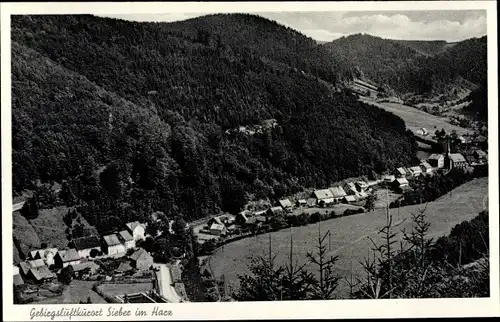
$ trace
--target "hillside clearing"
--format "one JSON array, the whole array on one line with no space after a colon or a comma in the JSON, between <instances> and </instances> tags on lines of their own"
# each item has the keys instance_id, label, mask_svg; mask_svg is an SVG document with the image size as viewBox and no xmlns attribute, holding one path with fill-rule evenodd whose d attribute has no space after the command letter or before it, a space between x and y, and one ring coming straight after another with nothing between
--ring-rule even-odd
<instances>
[{"instance_id":1,"label":"hillside clearing","mask_svg":"<svg viewBox=\"0 0 500 322\"><path fill-rule=\"evenodd\" d=\"M432 135L437 129L444 129L447 133L451 133L454 129L459 135L469 134L473 131L449 123L446 118L433 115L406 105L397 103L375 102L365 99L360 99L365 103L376 106L394 114L403 119L406 124L406 127L414 133L422 128L426 128Z\"/></svg>"},{"instance_id":2,"label":"hillside clearing","mask_svg":"<svg viewBox=\"0 0 500 322\"><path fill-rule=\"evenodd\" d=\"M362 276L362 270L359 261L367 257L372 247L368 237L373 238L377 244L380 240L376 233L385 224L385 209L377 209L371 212L333 219L321 222L321 232L331 231L330 246L330 256L338 255L339 259L336 266L340 275L348 279L352 271L353 277ZM488 178L481 178L469 182L453 190L452 192L427 205L426 213L431 226L429 232L429 237L438 237L449 233L452 227L463 221L473 219L483 208L483 203L488 193ZM224 275L229 287L236 289L239 283L237 275L249 273L248 265L252 256L267 255L269 235L265 234L240 240L226 245L209 258L209 266L217 279ZM318 223L306 226L293 228L293 255L301 262L305 261L307 251L316 251L318 231ZM276 261L280 264L286 263L290 242L290 228L271 233L273 253L277 253ZM391 210L395 222L402 223L394 230L398 233L401 229L412 230L411 214L425 205L415 205ZM341 292L347 292L347 284L343 281L340 286ZM402 237L400 232L397 237Z\"/></svg>"}]
</instances>

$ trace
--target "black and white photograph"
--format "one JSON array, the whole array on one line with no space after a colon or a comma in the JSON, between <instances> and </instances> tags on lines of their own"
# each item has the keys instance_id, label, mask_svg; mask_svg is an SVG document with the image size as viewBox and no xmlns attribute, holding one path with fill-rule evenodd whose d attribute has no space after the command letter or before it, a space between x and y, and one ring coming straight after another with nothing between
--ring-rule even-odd
<instances>
[{"instance_id":1,"label":"black and white photograph","mask_svg":"<svg viewBox=\"0 0 500 322\"><path fill-rule=\"evenodd\" d=\"M491 190L498 177L497 140L497 98L487 94L498 84L491 82L491 60L497 60L496 48L491 48L487 9L390 9L384 10L296 10L279 10L205 11L134 11L113 10L69 13L10 13L9 71L2 66L2 174L3 216L9 226L3 228L4 278L13 305L38 306L50 311L57 305L77 304L80 310L90 310L98 304L154 304L157 315L175 315L175 309L198 302L244 302L338 300L465 299L498 297L498 271L492 284L492 264L498 270L498 190ZM9 100L5 103L3 79L9 77ZM108 306L111 318L122 314L120 306ZM51 318L44 311L25 318ZM5 169L9 169L9 187L4 186Z\"/></svg>"}]
</instances>

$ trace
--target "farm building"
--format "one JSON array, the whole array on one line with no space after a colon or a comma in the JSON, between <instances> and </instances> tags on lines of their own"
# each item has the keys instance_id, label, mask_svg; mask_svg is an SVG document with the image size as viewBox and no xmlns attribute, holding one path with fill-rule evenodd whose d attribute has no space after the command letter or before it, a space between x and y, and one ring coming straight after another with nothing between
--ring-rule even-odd
<instances>
[{"instance_id":1,"label":"farm building","mask_svg":"<svg viewBox=\"0 0 500 322\"><path fill-rule=\"evenodd\" d=\"M135 241L133 237L128 230L123 230L118 233L118 236L120 240L125 247L126 251L129 251L127 250L132 249L136 247Z\"/></svg>"},{"instance_id":2,"label":"farm building","mask_svg":"<svg viewBox=\"0 0 500 322\"><path fill-rule=\"evenodd\" d=\"M219 236L225 235L227 233L227 229L225 225L224 224L220 224L214 223L213 224L209 226L209 230L210 234L214 235Z\"/></svg>"},{"instance_id":3,"label":"farm building","mask_svg":"<svg viewBox=\"0 0 500 322\"><path fill-rule=\"evenodd\" d=\"M266 217L262 216L255 216L250 218L249 218L245 225L249 227L256 227L260 226L267 221Z\"/></svg>"},{"instance_id":4,"label":"farm building","mask_svg":"<svg viewBox=\"0 0 500 322\"><path fill-rule=\"evenodd\" d=\"M317 199L318 200L331 199L334 197L329 189L323 189L321 190L317 190L313 192L313 197Z\"/></svg>"},{"instance_id":5,"label":"farm building","mask_svg":"<svg viewBox=\"0 0 500 322\"><path fill-rule=\"evenodd\" d=\"M352 182L347 182L344 187L344 192L345 190L348 195L356 195L358 191L354 183Z\"/></svg>"},{"instance_id":6,"label":"farm building","mask_svg":"<svg viewBox=\"0 0 500 322\"><path fill-rule=\"evenodd\" d=\"M343 188L340 186L335 186L337 187L333 187L329 188L332 194L334 199L337 201L341 200L343 198L347 195Z\"/></svg>"},{"instance_id":7,"label":"farm building","mask_svg":"<svg viewBox=\"0 0 500 322\"><path fill-rule=\"evenodd\" d=\"M409 183L407 179L405 178L397 178L393 183L396 188L401 188L407 186L409 186Z\"/></svg>"},{"instance_id":8,"label":"farm building","mask_svg":"<svg viewBox=\"0 0 500 322\"><path fill-rule=\"evenodd\" d=\"M356 202L356 197L352 195L348 195L344 197L343 200L344 203L351 203Z\"/></svg>"},{"instance_id":9,"label":"farm building","mask_svg":"<svg viewBox=\"0 0 500 322\"><path fill-rule=\"evenodd\" d=\"M407 173L406 169L404 167L400 167L396 169L396 175L401 178L406 177Z\"/></svg>"},{"instance_id":10,"label":"farm building","mask_svg":"<svg viewBox=\"0 0 500 322\"><path fill-rule=\"evenodd\" d=\"M81 262L80 257L76 249L68 249L66 250L59 250L55 257L54 256L54 261L56 266L62 268L66 267L69 265L78 264Z\"/></svg>"},{"instance_id":11,"label":"farm building","mask_svg":"<svg viewBox=\"0 0 500 322\"><path fill-rule=\"evenodd\" d=\"M36 282L37 283L42 283L53 279L57 276L55 274L51 272L47 266L40 266L42 267L31 268L28 274L29 278Z\"/></svg>"},{"instance_id":12,"label":"farm building","mask_svg":"<svg viewBox=\"0 0 500 322\"><path fill-rule=\"evenodd\" d=\"M443 155L441 154L431 154L428 159L428 163L432 166L438 168L442 168L444 167L445 159Z\"/></svg>"},{"instance_id":13,"label":"farm building","mask_svg":"<svg viewBox=\"0 0 500 322\"><path fill-rule=\"evenodd\" d=\"M137 221L135 221L126 224L127 229L132 235L135 241L144 240L145 236L145 229L143 225Z\"/></svg>"},{"instance_id":14,"label":"farm building","mask_svg":"<svg viewBox=\"0 0 500 322\"><path fill-rule=\"evenodd\" d=\"M131 263L136 269L141 270L146 270L150 268L153 264L153 257L145 250L141 248L135 252L129 257L131 261Z\"/></svg>"},{"instance_id":15,"label":"farm building","mask_svg":"<svg viewBox=\"0 0 500 322\"><path fill-rule=\"evenodd\" d=\"M292 204L289 199L281 199L283 200L279 200L279 205L284 209L290 209L292 208Z\"/></svg>"},{"instance_id":16,"label":"farm building","mask_svg":"<svg viewBox=\"0 0 500 322\"><path fill-rule=\"evenodd\" d=\"M413 166L409 168L409 172L412 177L417 177L421 175L422 174L422 170L420 166Z\"/></svg>"},{"instance_id":17,"label":"farm building","mask_svg":"<svg viewBox=\"0 0 500 322\"><path fill-rule=\"evenodd\" d=\"M369 188L369 185L364 181L357 181L355 184L356 187L358 191L363 191Z\"/></svg>"},{"instance_id":18,"label":"farm building","mask_svg":"<svg viewBox=\"0 0 500 322\"><path fill-rule=\"evenodd\" d=\"M450 169L455 168L459 169L463 169L467 167L467 162L461 153L451 153L448 158L449 166Z\"/></svg>"},{"instance_id":19,"label":"farm building","mask_svg":"<svg viewBox=\"0 0 500 322\"><path fill-rule=\"evenodd\" d=\"M421 162L420 165L422 172L422 173L426 174L428 173L432 173L433 168L432 167L428 162L424 161L425 162Z\"/></svg>"},{"instance_id":20,"label":"farm building","mask_svg":"<svg viewBox=\"0 0 500 322\"><path fill-rule=\"evenodd\" d=\"M100 252L101 250L101 244L99 240L96 236L92 235L87 237L78 238L74 240L73 241L74 246L78 253L81 259L82 258L89 258L90 256L90 252L94 249Z\"/></svg>"},{"instance_id":21,"label":"farm building","mask_svg":"<svg viewBox=\"0 0 500 322\"><path fill-rule=\"evenodd\" d=\"M302 207L307 206L307 200L305 199L300 199L296 201L296 206L298 207Z\"/></svg>"},{"instance_id":22,"label":"farm building","mask_svg":"<svg viewBox=\"0 0 500 322\"><path fill-rule=\"evenodd\" d=\"M112 235L107 235L103 237L104 241L103 247L103 251L107 253L108 255L113 256L123 256L126 252L126 250L125 245L121 242L116 234L110 234Z\"/></svg>"},{"instance_id":23,"label":"farm building","mask_svg":"<svg viewBox=\"0 0 500 322\"><path fill-rule=\"evenodd\" d=\"M268 215L271 216L281 215L284 214L284 210L281 206L277 206L275 207L271 207L267 212Z\"/></svg>"},{"instance_id":24,"label":"farm building","mask_svg":"<svg viewBox=\"0 0 500 322\"><path fill-rule=\"evenodd\" d=\"M482 150L478 149L473 152L474 157L481 161L486 161L487 159L487 153Z\"/></svg>"}]
</instances>

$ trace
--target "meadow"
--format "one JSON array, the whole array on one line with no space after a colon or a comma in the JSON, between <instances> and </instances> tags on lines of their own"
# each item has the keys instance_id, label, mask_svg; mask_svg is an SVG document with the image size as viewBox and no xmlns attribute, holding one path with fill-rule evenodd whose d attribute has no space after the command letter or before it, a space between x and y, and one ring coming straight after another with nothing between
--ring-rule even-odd
<instances>
[{"instance_id":1,"label":"meadow","mask_svg":"<svg viewBox=\"0 0 500 322\"><path fill-rule=\"evenodd\" d=\"M339 257L336 267L339 275L347 279L364 276L360 262L371 254L372 245L369 236L377 243L382 242L377 233L384 225L386 216L385 209L376 209L371 212L327 220L317 224L312 224L307 226L290 228L271 233L243 239L225 245L209 258L208 265L217 279L224 275L229 288L236 289L238 285L238 274L249 274L248 265L252 256L268 256L270 238L272 253L276 255L276 264L286 264L289 255L291 234L293 233L293 258L300 263L305 263L307 252L316 250L319 227L323 234L330 230L331 236L328 241L329 255ZM425 212L430 223L429 237L435 238L448 234L453 227L460 222L474 218L483 208L488 192L488 178L479 178L471 181L455 189L450 193L428 204ZM398 232L397 239L401 241L402 235L401 230L405 228L408 232L412 227L411 214L425 207L425 205L416 205L390 210L395 222L398 226L393 232ZM343 279L339 287L339 297L345 296L349 286Z\"/></svg>"},{"instance_id":2,"label":"meadow","mask_svg":"<svg viewBox=\"0 0 500 322\"><path fill-rule=\"evenodd\" d=\"M447 133L451 133L454 129L459 135L470 134L472 131L449 123L447 118L430 114L413 107L398 103L376 102L365 100L361 100L367 103L379 107L398 116L404 120L406 127L414 133L422 128L426 128L432 135L437 129L444 129Z\"/></svg>"}]
</instances>

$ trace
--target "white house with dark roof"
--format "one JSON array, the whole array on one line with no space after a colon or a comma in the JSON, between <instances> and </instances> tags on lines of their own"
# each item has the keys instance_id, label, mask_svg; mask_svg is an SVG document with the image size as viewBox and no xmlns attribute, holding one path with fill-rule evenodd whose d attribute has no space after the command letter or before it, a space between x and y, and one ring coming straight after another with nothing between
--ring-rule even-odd
<instances>
[{"instance_id":1,"label":"white house with dark roof","mask_svg":"<svg viewBox=\"0 0 500 322\"><path fill-rule=\"evenodd\" d=\"M467 162L461 153L452 153L450 154L449 155L449 161L450 169L454 168L463 169L467 167Z\"/></svg>"},{"instance_id":2,"label":"white house with dark roof","mask_svg":"<svg viewBox=\"0 0 500 322\"><path fill-rule=\"evenodd\" d=\"M55 257L54 256L54 261L56 266L62 268L66 267L69 265L77 264L81 263L81 260L79 255L76 249L69 249L65 250L59 250Z\"/></svg>"},{"instance_id":3,"label":"white house with dark roof","mask_svg":"<svg viewBox=\"0 0 500 322\"><path fill-rule=\"evenodd\" d=\"M134 239L130 232L126 230L125 230L118 232L118 236L122 243L123 244L124 244L126 251L127 251L136 247L136 244Z\"/></svg>"},{"instance_id":4,"label":"white house with dark roof","mask_svg":"<svg viewBox=\"0 0 500 322\"><path fill-rule=\"evenodd\" d=\"M73 240L73 244L78 253L81 259L82 258L87 258L91 257L90 254L92 250L95 250L99 252L101 251L101 244L99 239L94 235L90 235L92 236L88 236L79 238Z\"/></svg>"},{"instance_id":5,"label":"white house with dark roof","mask_svg":"<svg viewBox=\"0 0 500 322\"><path fill-rule=\"evenodd\" d=\"M145 238L145 228L142 224L137 221L135 221L126 224L127 229L132 235L135 241L144 240Z\"/></svg>"},{"instance_id":6,"label":"white house with dark roof","mask_svg":"<svg viewBox=\"0 0 500 322\"><path fill-rule=\"evenodd\" d=\"M110 234L112 235L107 235L103 237L104 241L103 249L108 255L116 257L123 256L126 252L126 250L125 246L120 240L116 234Z\"/></svg>"},{"instance_id":7,"label":"white house with dark roof","mask_svg":"<svg viewBox=\"0 0 500 322\"><path fill-rule=\"evenodd\" d=\"M426 174L431 173L432 173L433 169L431 165L428 162L424 161L420 163L420 166L422 170L422 173Z\"/></svg>"},{"instance_id":8,"label":"white house with dark roof","mask_svg":"<svg viewBox=\"0 0 500 322\"><path fill-rule=\"evenodd\" d=\"M445 164L445 159L444 155L440 154L431 154L428 159L427 162L432 166L438 168L443 168Z\"/></svg>"},{"instance_id":9,"label":"white house with dark roof","mask_svg":"<svg viewBox=\"0 0 500 322\"><path fill-rule=\"evenodd\" d=\"M408 169L411 176L416 177L420 176L422 174L422 170L420 166L413 166Z\"/></svg>"}]
</instances>

